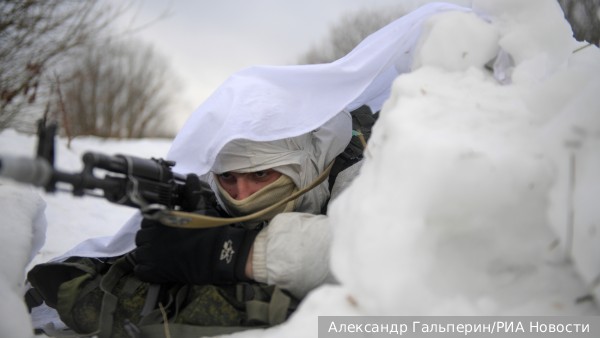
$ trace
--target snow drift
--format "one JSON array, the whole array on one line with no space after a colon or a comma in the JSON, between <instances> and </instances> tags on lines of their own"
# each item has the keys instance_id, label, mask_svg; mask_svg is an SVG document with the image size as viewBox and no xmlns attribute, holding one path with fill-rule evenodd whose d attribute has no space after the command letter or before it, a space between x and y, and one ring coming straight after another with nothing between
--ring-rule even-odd
<instances>
[{"instance_id":1,"label":"snow drift","mask_svg":"<svg viewBox=\"0 0 600 338\"><path fill-rule=\"evenodd\" d=\"M487 21L462 13L446 13L432 19L420 41L412 73L398 77L373 133L359 178L329 207L334 234L331 265L340 283L313 290L290 321L278 327L235 334L240 337L316 337L318 315L598 315L600 294L600 209L596 208L600 192L600 116L596 97L600 91L600 52L594 45L580 50L557 3L553 1L504 1L474 0L474 8L488 14ZM20 298L23 273L32 244L32 232L39 227L43 201L29 190L3 181L0 190L3 214L2 292L13 298L3 303L2 314L12 321L1 326L3 336L26 336L31 327ZM112 219L88 217L79 201L64 199L59 201L43 196L49 204L46 213L49 234L71 241L90 235L83 230L71 239L62 226L66 219L74 219L82 228L109 234L106 222L129 216L129 210ZM24 137L7 130L0 135L2 152L19 151L26 155L32 154L31 146L15 147ZM504 62L503 73L492 74L485 65L492 55L500 55L496 62ZM94 215L105 215L119 209L107 204L93 204ZM100 144L93 139L74 140L79 149ZM59 218L51 210L68 202ZM150 139L143 147L154 147ZM140 155L133 145L130 153Z\"/></svg>"}]
</instances>

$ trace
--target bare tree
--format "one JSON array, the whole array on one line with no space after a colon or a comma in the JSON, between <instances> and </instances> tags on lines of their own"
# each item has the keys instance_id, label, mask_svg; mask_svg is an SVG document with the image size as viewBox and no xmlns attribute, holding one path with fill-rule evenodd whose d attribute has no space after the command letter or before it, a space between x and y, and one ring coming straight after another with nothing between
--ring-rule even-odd
<instances>
[{"instance_id":1,"label":"bare tree","mask_svg":"<svg viewBox=\"0 0 600 338\"><path fill-rule=\"evenodd\" d=\"M0 5L0 130L14 123L16 117L23 112L23 108L34 103L43 87L43 77L64 57L92 38L112 21L116 15L107 7L101 7L96 0L83 1L71 0L1 0Z\"/></svg>"},{"instance_id":2,"label":"bare tree","mask_svg":"<svg viewBox=\"0 0 600 338\"><path fill-rule=\"evenodd\" d=\"M565 14L565 16L571 25L575 38L580 41L586 41L600 47L600 0L558 0Z\"/></svg>"},{"instance_id":3,"label":"bare tree","mask_svg":"<svg viewBox=\"0 0 600 338\"><path fill-rule=\"evenodd\" d=\"M310 64L332 62L342 57L348 53L366 37L395 19L405 14L404 8L386 8L375 10L363 10L347 14L340 22L330 28L330 32L325 41L318 45L311 48L300 60L300 64Z\"/></svg>"},{"instance_id":4,"label":"bare tree","mask_svg":"<svg viewBox=\"0 0 600 338\"><path fill-rule=\"evenodd\" d=\"M66 121L73 136L84 135L93 135L103 137L132 138L165 136L173 131L166 128L165 117L174 102L178 82L174 77L162 57L155 53L151 46L144 45L141 41L120 41L109 41L102 45L90 45L79 59L74 60L69 71L72 76L60 85L60 90L55 97L55 110L66 113Z\"/></svg>"}]
</instances>

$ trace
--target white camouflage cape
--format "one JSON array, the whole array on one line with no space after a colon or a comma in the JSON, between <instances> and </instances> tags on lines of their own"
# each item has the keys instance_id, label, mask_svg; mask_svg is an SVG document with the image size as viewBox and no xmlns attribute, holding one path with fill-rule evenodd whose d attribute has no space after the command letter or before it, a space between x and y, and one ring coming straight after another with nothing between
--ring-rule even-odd
<instances>
[{"instance_id":1,"label":"white camouflage cape","mask_svg":"<svg viewBox=\"0 0 600 338\"><path fill-rule=\"evenodd\" d=\"M257 141L268 141L297 136L311 131L321 126L342 111L348 112L366 104L375 112L380 110L383 104L390 95L392 82L398 75L410 71L413 55L420 37L423 22L433 15L447 11L471 11L471 9L447 3L430 3L396 20L369 36L346 56L331 63L310 65L276 66L256 66L239 71L226 80L191 116L174 140L167 158L176 161L175 172L205 174L210 170L219 151L230 141L236 139L247 139ZM141 218L138 214L128 221L116 235L86 240L56 259L61 260L69 256L107 257L121 255L135 248L134 240Z\"/></svg>"}]
</instances>

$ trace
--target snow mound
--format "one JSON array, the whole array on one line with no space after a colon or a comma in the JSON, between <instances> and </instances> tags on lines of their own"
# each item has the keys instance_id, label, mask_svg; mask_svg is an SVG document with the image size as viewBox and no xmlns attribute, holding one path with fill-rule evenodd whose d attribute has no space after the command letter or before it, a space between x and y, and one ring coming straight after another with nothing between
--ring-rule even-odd
<instances>
[{"instance_id":1,"label":"snow mound","mask_svg":"<svg viewBox=\"0 0 600 338\"><path fill-rule=\"evenodd\" d=\"M33 337L33 330L25 304L22 297L24 293L25 268L32 258L32 253L37 252L42 245L44 240L46 221L43 213L45 204L38 194L30 188L4 184L0 180L0 213L3 219L1 230L3 234L0 238L0 264L2 268L0 272L0 288L3 300L0 304L0 315L3 319L0 325L0 332L3 337Z\"/></svg>"}]
</instances>

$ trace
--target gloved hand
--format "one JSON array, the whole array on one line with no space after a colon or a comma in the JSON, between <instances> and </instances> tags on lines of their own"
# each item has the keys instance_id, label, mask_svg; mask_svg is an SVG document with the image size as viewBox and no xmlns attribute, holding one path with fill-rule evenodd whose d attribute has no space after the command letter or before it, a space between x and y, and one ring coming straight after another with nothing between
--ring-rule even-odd
<instances>
[{"instance_id":1,"label":"gloved hand","mask_svg":"<svg viewBox=\"0 0 600 338\"><path fill-rule=\"evenodd\" d=\"M154 221L144 219L136 236L136 243L137 247L132 254L135 264L134 271L137 277L144 281L153 283L180 282L194 284L226 284L238 281L247 281L245 274L245 267L249 254L250 249L259 230L250 230L232 225L203 229L186 229L169 227Z\"/></svg>"}]
</instances>

